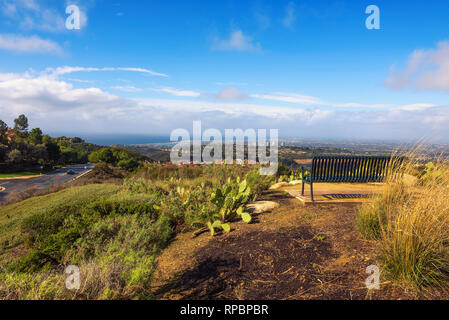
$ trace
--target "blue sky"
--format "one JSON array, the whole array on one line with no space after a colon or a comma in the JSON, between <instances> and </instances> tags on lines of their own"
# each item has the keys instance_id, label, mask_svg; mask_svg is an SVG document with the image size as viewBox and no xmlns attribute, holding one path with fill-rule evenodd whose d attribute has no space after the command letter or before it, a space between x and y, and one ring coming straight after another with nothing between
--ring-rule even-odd
<instances>
[{"instance_id":1,"label":"blue sky","mask_svg":"<svg viewBox=\"0 0 449 320\"><path fill-rule=\"evenodd\" d=\"M315 138L413 139L432 136L449 141L449 2L439 0L417 1L356 1L352 0L306 1L187 1L89 0L81 1L0 0L0 117L9 123L20 113L28 114L32 126L38 126L49 132L64 134L121 133L156 135L167 135L175 128L191 129L193 120L203 120L203 128L277 128L282 137ZM81 10L81 30L67 30L65 23L67 17L66 6L76 4ZM380 11L380 30L368 30L364 23L369 16L365 11L368 5L376 5Z\"/></svg>"}]
</instances>

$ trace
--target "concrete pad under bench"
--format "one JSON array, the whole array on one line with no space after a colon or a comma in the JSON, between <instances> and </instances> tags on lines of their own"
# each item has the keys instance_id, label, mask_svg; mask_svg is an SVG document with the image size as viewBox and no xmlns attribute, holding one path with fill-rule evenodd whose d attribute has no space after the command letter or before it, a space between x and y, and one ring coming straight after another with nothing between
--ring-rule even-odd
<instances>
[{"instance_id":1,"label":"concrete pad under bench","mask_svg":"<svg viewBox=\"0 0 449 320\"><path fill-rule=\"evenodd\" d=\"M380 183L314 183L314 202L311 201L310 189L306 188L305 191L304 196L301 195L301 185L289 186L285 186L279 189L288 192L291 196L295 197L305 205L316 204L352 203L370 202L373 196L382 192L384 184Z\"/></svg>"}]
</instances>

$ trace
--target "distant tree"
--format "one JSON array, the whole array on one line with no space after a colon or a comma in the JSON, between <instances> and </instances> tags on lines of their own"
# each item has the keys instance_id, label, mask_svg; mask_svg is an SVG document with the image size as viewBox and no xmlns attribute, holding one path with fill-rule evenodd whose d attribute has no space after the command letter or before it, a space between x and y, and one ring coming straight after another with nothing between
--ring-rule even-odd
<instances>
[{"instance_id":1,"label":"distant tree","mask_svg":"<svg viewBox=\"0 0 449 320\"><path fill-rule=\"evenodd\" d=\"M58 162L60 158L60 152L61 154L60 148L57 144L51 141L50 141L45 144L46 152L47 150L48 159L54 163Z\"/></svg>"},{"instance_id":2,"label":"distant tree","mask_svg":"<svg viewBox=\"0 0 449 320\"><path fill-rule=\"evenodd\" d=\"M40 128L33 128L29 134L28 139L31 143L36 145L41 144L42 144L43 140L43 137L42 132Z\"/></svg>"},{"instance_id":3,"label":"distant tree","mask_svg":"<svg viewBox=\"0 0 449 320\"><path fill-rule=\"evenodd\" d=\"M114 154L117 160L117 161L128 160L132 159L133 157L133 156L130 151L126 150L114 150Z\"/></svg>"},{"instance_id":4,"label":"distant tree","mask_svg":"<svg viewBox=\"0 0 449 320\"><path fill-rule=\"evenodd\" d=\"M45 144L47 144L51 142L55 142L53 141L55 140L48 135L43 135L42 139L42 143Z\"/></svg>"},{"instance_id":5,"label":"distant tree","mask_svg":"<svg viewBox=\"0 0 449 320\"><path fill-rule=\"evenodd\" d=\"M4 162L5 161L8 150L8 146L0 143L0 162Z\"/></svg>"},{"instance_id":6,"label":"distant tree","mask_svg":"<svg viewBox=\"0 0 449 320\"><path fill-rule=\"evenodd\" d=\"M73 139L72 137L72 143L83 143L86 142L82 139L78 137L74 137Z\"/></svg>"},{"instance_id":7,"label":"distant tree","mask_svg":"<svg viewBox=\"0 0 449 320\"><path fill-rule=\"evenodd\" d=\"M4 121L0 120L0 134L5 134L8 128L8 126Z\"/></svg>"},{"instance_id":8,"label":"distant tree","mask_svg":"<svg viewBox=\"0 0 449 320\"><path fill-rule=\"evenodd\" d=\"M129 171L133 171L135 169L139 167L139 163L137 160L133 159L129 159L125 160L120 160L117 165L119 167L122 169Z\"/></svg>"},{"instance_id":9,"label":"distant tree","mask_svg":"<svg viewBox=\"0 0 449 320\"><path fill-rule=\"evenodd\" d=\"M16 149L20 151L22 160L21 161L21 162L29 164L33 164L38 163L40 159L46 159L47 157L47 153L44 145L36 145L28 143L21 141L19 141L14 143L14 149Z\"/></svg>"},{"instance_id":10,"label":"distant tree","mask_svg":"<svg viewBox=\"0 0 449 320\"><path fill-rule=\"evenodd\" d=\"M0 120L0 143L6 144L8 141L6 134L8 129L8 126L4 121Z\"/></svg>"},{"instance_id":11,"label":"distant tree","mask_svg":"<svg viewBox=\"0 0 449 320\"><path fill-rule=\"evenodd\" d=\"M97 151L92 152L89 156L89 161L93 163L103 162L106 163L110 164L115 165L116 161L116 159L111 148L104 148Z\"/></svg>"},{"instance_id":12,"label":"distant tree","mask_svg":"<svg viewBox=\"0 0 449 320\"><path fill-rule=\"evenodd\" d=\"M28 126L28 121L27 117L23 114L22 113L19 117L14 120L14 130L18 137L24 138L26 137L28 133L28 129L29 125Z\"/></svg>"},{"instance_id":13,"label":"distant tree","mask_svg":"<svg viewBox=\"0 0 449 320\"><path fill-rule=\"evenodd\" d=\"M35 145L33 144L28 144L27 142L26 147L27 145L26 151L22 151L23 159L24 162L27 162L33 164L45 162L48 158L47 148L42 144Z\"/></svg>"},{"instance_id":14,"label":"distant tree","mask_svg":"<svg viewBox=\"0 0 449 320\"><path fill-rule=\"evenodd\" d=\"M66 147L61 149L61 155L60 160L64 163L77 163L78 161L78 154L75 149L68 147Z\"/></svg>"},{"instance_id":15,"label":"distant tree","mask_svg":"<svg viewBox=\"0 0 449 320\"><path fill-rule=\"evenodd\" d=\"M23 161L23 157L21 152L20 151L20 150L15 149L11 151L8 154L7 158L7 162L11 164L17 164L22 162Z\"/></svg>"}]
</instances>

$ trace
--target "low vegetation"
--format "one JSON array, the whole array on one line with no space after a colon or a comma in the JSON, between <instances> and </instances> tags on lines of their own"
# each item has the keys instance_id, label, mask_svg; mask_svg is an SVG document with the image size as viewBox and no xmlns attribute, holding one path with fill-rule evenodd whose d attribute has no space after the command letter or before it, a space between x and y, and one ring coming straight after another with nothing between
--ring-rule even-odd
<instances>
[{"instance_id":1,"label":"low vegetation","mask_svg":"<svg viewBox=\"0 0 449 320\"><path fill-rule=\"evenodd\" d=\"M100 163L120 168L128 171L132 171L140 167L143 161L149 160L149 158L137 152L132 150L124 149L109 147L105 147L95 151L90 154L88 158L90 162L95 163Z\"/></svg>"},{"instance_id":2,"label":"low vegetation","mask_svg":"<svg viewBox=\"0 0 449 320\"><path fill-rule=\"evenodd\" d=\"M98 164L91 173L69 188L54 189L50 194L30 193L17 200L24 200L0 208L0 299L153 299L152 286L157 258L177 233L191 232L194 236L207 231L211 236L234 231L236 221L251 222L253 218L245 209L246 204L253 201L274 182L300 179L300 171L281 165L277 176L259 176L259 168L255 166L229 165L174 165L143 162L137 166L118 168L120 163L138 156L133 152L115 148L103 148L92 153L90 159ZM410 153L403 162L398 156L392 160L390 173L382 193L358 209L357 224L360 233L378 247L379 262L384 274L394 281L415 287L419 291L437 287L446 289L449 275L449 161L442 159L424 164L412 159L420 158ZM68 265L78 265L81 275L81 288L76 291L66 290L65 281L67 276L64 272ZM323 240L322 236L317 236L317 241Z\"/></svg>"},{"instance_id":3,"label":"low vegetation","mask_svg":"<svg viewBox=\"0 0 449 320\"><path fill-rule=\"evenodd\" d=\"M359 229L366 238L378 240L380 248L379 253L385 273L395 280L412 285L421 290L436 286L446 288L449 277L449 166L447 159L441 159L423 166L412 160L405 162L396 168L388 180L384 192L376 198L374 202L366 204L359 209L358 220ZM416 154L410 154L407 159L417 159ZM418 177L414 179L406 179L414 176Z\"/></svg>"},{"instance_id":4,"label":"low vegetation","mask_svg":"<svg viewBox=\"0 0 449 320\"><path fill-rule=\"evenodd\" d=\"M176 233L196 230L200 232L207 228L213 236L218 232L230 232L233 221L238 217L249 223L251 216L244 211L244 205L255 198L264 186L268 187L274 178L258 175L258 169L240 166L150 166L137 171L121 186L106 184L75 187L0 208L0 299L144 299L152 297L151 287L156 258ZM80 290L75 292L67 290L64 283L67 276L63 272L68 265L78 265L82 276Z\"/></svg>"}]
</instances>

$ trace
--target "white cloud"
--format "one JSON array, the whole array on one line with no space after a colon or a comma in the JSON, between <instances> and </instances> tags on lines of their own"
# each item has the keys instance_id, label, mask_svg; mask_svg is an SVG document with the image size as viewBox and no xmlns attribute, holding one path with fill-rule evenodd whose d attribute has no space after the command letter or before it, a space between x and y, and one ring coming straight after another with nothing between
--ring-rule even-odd
<instances>
[{"instance_id":1,"label":"white cloud","mask_svg":"<svg viewBox=\"0 0 449 320\"><path fill-rule=\"evenodd\" d=\"M34 19L29 16L25 17L20 24L21 28L28 30L36 30L50 32L60 32L65 31L65 21L64 17L54 10L46 9L41 12L39 19ZM81 22L80 27L85 25Z\"/></svg>"},{"instance_id":2,"label":"white cloud","mask_svg":"<svg viewBox=\"0 0 449 320\"><path fill-rule=\"evenodd\" d=\"M27 31L34 30L49 32L61 32L66 31L65 24L65 18L64 14L65 12L50 8L40 5L38 1L30 0L17 0L13 1L9 0L1 0L1 11L8 21L17 25L22 29ZM86 26L87 18L85 12L81 9L81 27Z\"/></svg>"},{"instance_id":3,"label":"white cloud","mask_svg":"<svg viewBox=\"0 0 449 320\"><path fill-rule=\"evenodd\" d=\"M213 123L229 126L240 125L248 125L248 119L253 119L251 126L266 126L273 121L291 121L292 117L299 117L307 122L319 121L327 116L329 111L301 109L238 103L221 103L217 101L200 101L157 99L129 99L108 93L98 88L77 89L72 84L43 75L26 77L19 75L14 76L10 75L0 75L0 113L3 119L9 121L21 113L25 113L37 121L36 126L40 126L47 131L59 130L81 132L117 132L116 128L120 127L120 132L137 133L155 133L173 129L180 125L187 126L195 119L208 119Z\"/></svg>"},{"instance_id":4,"label":"white cloud","mask_svg":"<svg viewBox=\"0 0 449 320\"><path fill-rule=\"evenodd\" d=\"M286 14L282 21L283 25L287 28L291 28L292 26L296 20L296 12L295 3L292 1L290 1L287 6L286 9Z\"/></svg>"},{"instance_id":5,"label":"white cloud","mask_svg":"<svg viewBox=\"0 0 449 320\"><path fill-rule=\"evenodd\" d=\"M3 106L8 106L6 110L1 110L6 113L17 112L40 112L45 113L50 112L64 112L68 110L90 106L90 108L96 108L96 103L103 102L110 102L119 98L102 91L98 88L76 89L69 83L44 77L26 78L22 78L18 77L0 82L0 100Z\"/></svg>"},{"instance_id":6,"label":"white cloud","mask_svg":"<svg viewBox=\"0 0 449 320\"><path fill-rule=\"evenodd\" d=\"M396 106L392 104L366 104L354 102L346 103L335 103L327 102L328 105L336 107L345 108L366 108L371 109L388 108L392 108Z\"/></svg>"},{"instance_id":7,"label":"white cloud","mask_svg":"<svg viewBox=\"0 0 449 320\"><path fill-rule=\"evenodd\" d=\"M134 99L142 106L153 106L166 109L173 112L175 114L180 111L188 111L200 114L218 111L222 113L235 116L254 115L267 117L271 119L287 119L292 116L303 116L309 120L322 118L328 115L330 111L316 110L308 110L297 108L291 108L253 104L237 103L226 103L206 101L177 100L161 99L150 99Z\"/></svg>"},{"instance_id":8,"label":"white cloud","mask_svg":"<svg viewBox=\"0 0 449 320\"><path fill-rule=\"evenodd\" d=\"M370 108L368 109L377 108L391 108L396 106L392 104L365 104L353 102L345 103L338 103L326 101L316 97L293 93L276 92L271 94L251 94L250 97L258 99L278 101L303 105L312 106L322 106L344 108Z\"/></svg>"},{"instance_id":9,"label":"white cloud","mask_svg":"<svg viewBox=\"0 0 449 320\"><path fill-rule=\"evenodd\" d=\"M124 71L136 72L147 73L154 76L168 77L168 75L162 73L154 72L154 71L142 68L116 68L117 70Z\"/></svg>"},{"instance_id":10,"label":"white cloud","mask_svg":"<svg viewBox=\"0 0 449 320\"><path fill-rule=\"evenodd\" d=\"M248 97L245 93L234 87L229 87L231 88L226 88L220 91L216 96L217 100L228 101L233 101L242 100Z\"/></svg>"},{"instance_id":11,"label":"white cloud","mask_svg":"<svg viewBox=\"0 0 449 320\"><path fill-rule=\"evenodd\" d=\"M394 67L391 68L389 76L386 81L387 86L396 89L402 89L409 86L416 89L427 90L442 90L449 91L449 41L444 42L440 42L436 49L422 50L415 50L410 56L405 70L397 72Z\"/></svg>"},{"instance_id":12,"label":"white cloud","mask_svg":"<svg viewBox=\"0 0 449 320\"><path fill-rule=\"evenodd\" d=\"M1 11L4 15L8 17L12 17L16 14L17 10L16 4L9 2L4 1L2 2L1 3Z\"/></svg>"},{"instance_id":13,"label":"white cloud","mask_svg":"<svg viewBox=\"0 0 449 320\"><path fill-rule=\"evenodd\" d=\"M56 43L50 40L41 39L40 37L36 36L26 37L18 35L12 34L0 34L0 49L11 51L26 53L26 52L41 53L48 53L55 54L59 55L63 53L62 48Z\"/></svg>"},{"instance_id":14,"label":"white cloud","mask_svg":"<svg viewBox=\"0 0 449 320\"><path fill-rule=\"evenodd\" d=\"M96 81L92 80L87 80L72 78L67 78L66 80L68 81L80 83L93 83Z\"/></svg>"},{"instance_id":15,"label":"white cloud","mask_svg":"<svg viewBox=\"0 0 449 320\"><path fill-rule=\"evenodd\" d=\"M435 107L437 106L433 104L428 104L422 103L420 104L416 104L404 105L397 108L398 109L408 111L419 111L424 110Z\"/></svg>"},{"instance_id":16,"label":"white cloud","mask_svg":"<svg viewBox=\"0 0 449 320\"><path fill-rule=\"evenodd\" d=\"M160 92L167 93L173 96L182 97L191 97L218 100L225 102L228 101L236 101L245 99L247 96L245 93L236 88L232 87L223 89L217 93L201 93L196 91L188 90L183 90L170 87L164 87L162 88L151 88L150 90L156 92Z\"/></svg>"},{"instance_id":17,"label":"white cloud","mask_svg":"<svg viewBox=\"0 0 449 320\"><path fill-rule=\"evenodd\" d=\"M280 101L285 102L301 104L308 105L324 105L328 104L318 98L310 96L303 95L292 93L275 93L273 94L254 94L250 95L251 97L261 99Z\"/></svg>"},{"instance_id":18,"label":"white cloud","mask_svg":"<svg viewBox=\"0 0 449 320\"><path fill-rule=\"evenodd\" d=\"M38 4L35 0L0 0L0 6L1 10L5 15L12 16L21 10L39 11L40 8Z\"/></svg>"},{"instance_id":19,"label":"white cloud","mask_svg":"<svg viewBox=\"0 0 449 320\"><path fill-rule=\"evenodd\" d=\"M170 87L165 87L163 88L151 88L151 91L167 93L173 96L182 97L188 97L201 98L204 100L217 100L223 102L227 102L240 101L249 98L264 100L285 102L303 106L324 107L333 109L337 108L352 109L375 109L392 110L415 111L436 107L436 105L427 103L418 103L405 105L387 104L369 104L353 102L345 103L338 103L326 101L316 97L293 93L276 92L271 94L251 94L249 95L237 88L233 87L226 88L217 93L202 93L195 91L178 89Z\"/></svg>"},{"instance_id":20,"label":"white cloud","mask_svg":"<svg viewBox=\"0 0 449 320\"><path fill-rule=\"evenodd\" d=\"M419 138L431 132L434 136L449 140L449 106L435 106L423 103L403 106L395 106L389 109L323 109L313 97L303 96L303 101L310 101L308 107L269 105L254 103L212 101L181 99L128 99L94 87L82 89L77 88L72 84L41 73L7 74L0 74L0 117L9 124L19 113L26 113L32 126L41 127L45 132L76 133L80 135L91 133L110 133L169 134L174 128L191 128L193 120L202 120L204 127L213 128L279 128L281 136L309 137L364 138L390 139Z\"/></svg>"},{"instance_id":21,"label":"white cloud","mask_svg":"<svg viewBox=\"0 0 449 320\"><path fill-rule=\"evenodd\" d=\"M215 38L212 45L212 50L225 51L240 51L259 52L261 51L261 47L259 43L254 43L252 38L243 34L242 30L237 30L230 33L229 39L223 39Z\"/></svg>"},{"instance_id":22,"label":"white cloud","mask_svg":"<svg viewBox=\"0 0 449 320\"><path fill-rule=\"evenodd\" d=\"M18 74L16 73L0 73L0 81L7 81L15 79L25 78L29 78L31 77L29 73Z\"/></svg>"},{"instance_id":23,"label":"white cloud","mask_svg":"<svg viewBox=\"0 0 449 320\"><path fill-rule=\"evenodd\" d=\"M36 0L16 0L16 4L23 7L24 8L29 9L34 11L38 11L40 8L40 7Z\"/></svg>"},{"instance_id":24,"label":"white cloud","mask_svg":"<svg viewBox=\"0 0 449 320\"><path fill-rule=\"evenodd\" d=\"M113 89L126 92L141 92L142 90L142 89L132 86L112 86L114 87L110 87Z\"/></svg>"},{"instance_id":25,"label":"white cloud","mask_svg":"<svg viewBox=\"0 0 449 320\"><path fill-rule=\"evenodd\" d=\"M153 88L150 90L157 92L162 92L170 94L174 96L185 97L199 97L201 94L198 92L193 91L189 90L182 90L174 88L168 87L164 87L166 88L161 88L157 89Z\"/></svg>"},{"instance_id":26,"label":"white cloud","mask_svg":"<svg viewBox=\"0 0 449 320\"><path fill-rule=\"evenodd\" d=\"M91 72L114 71L121 71L134 72L150 74L150 75L164 77L168 77L168 75L161 73L155 72L151 70L142 68L116 67L105 67L101 68L95 67L81 67L63 66L65 67L51 68L47 68L44 73L50 76L58 77L59 76L76 72Z\"/></svg>"}]
</instances>

